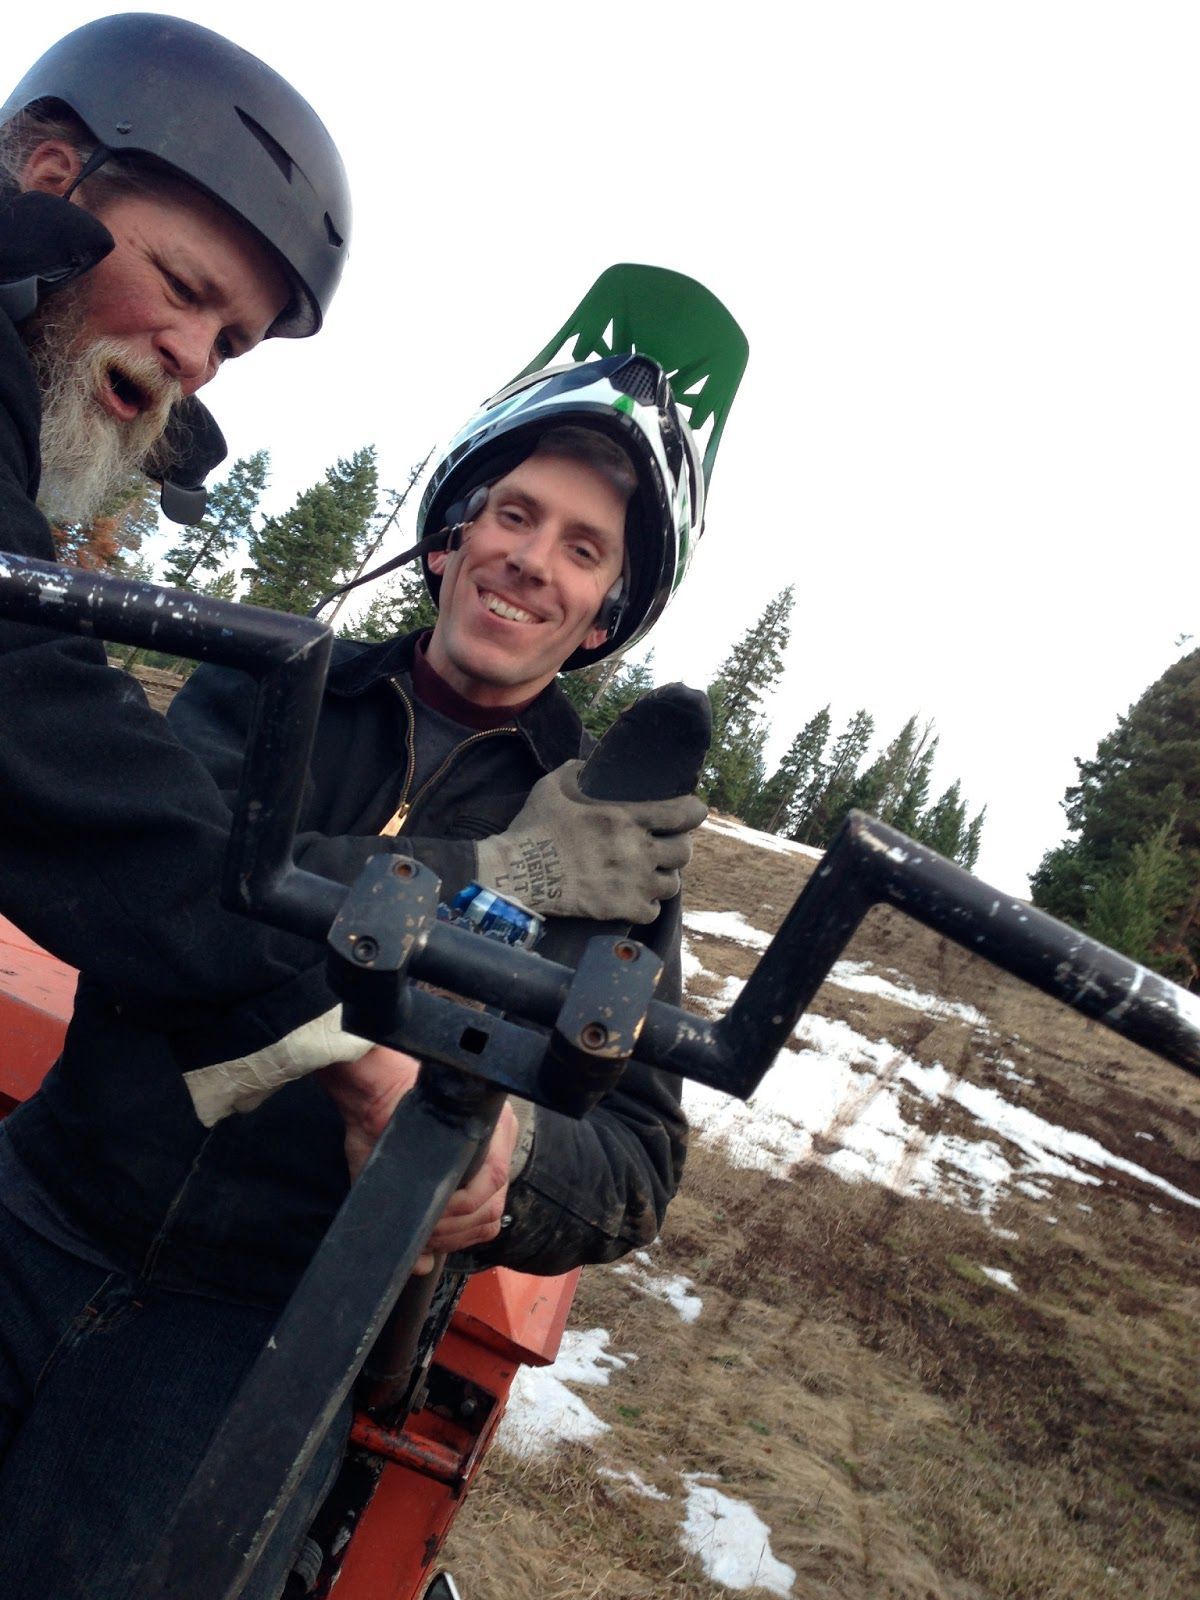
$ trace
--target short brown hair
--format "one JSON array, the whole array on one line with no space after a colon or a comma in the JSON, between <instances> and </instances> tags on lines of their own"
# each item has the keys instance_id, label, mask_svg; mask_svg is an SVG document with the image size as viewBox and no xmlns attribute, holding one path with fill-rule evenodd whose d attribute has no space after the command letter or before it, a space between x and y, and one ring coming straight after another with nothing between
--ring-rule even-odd
<instances>
[{"instance_id":1,"label":"short brown hair","mask_svg":"<svg viewBox=\"0 0 1200 1600\"><path fill-rule=\"evenodd\" d=\"M550 429L541 436L530 456L554 456L576 461L597 471L620 493L627 504L638 487L637 474L628 453L607 434L596 429L577 425L567 425Z\"/></svg>"}]
</instances>

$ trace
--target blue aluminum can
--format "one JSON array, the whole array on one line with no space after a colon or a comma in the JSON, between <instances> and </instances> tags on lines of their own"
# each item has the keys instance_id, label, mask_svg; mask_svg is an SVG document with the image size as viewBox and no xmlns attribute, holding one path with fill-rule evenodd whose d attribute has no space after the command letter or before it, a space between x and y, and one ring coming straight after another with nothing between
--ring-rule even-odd
<instances>
[{"instance_id":1,"label":"blue aluminum can","mask_svg":"<svg viewBox=\"0 0 1200 1600\"><path fill-rule=\"evenodd\" d=\"M509 945L532 949L539 941L544 928L544 919L519 903L473 881L451 899L448 906L439 906L439 917Z\"/></svg>"}]
</instances>

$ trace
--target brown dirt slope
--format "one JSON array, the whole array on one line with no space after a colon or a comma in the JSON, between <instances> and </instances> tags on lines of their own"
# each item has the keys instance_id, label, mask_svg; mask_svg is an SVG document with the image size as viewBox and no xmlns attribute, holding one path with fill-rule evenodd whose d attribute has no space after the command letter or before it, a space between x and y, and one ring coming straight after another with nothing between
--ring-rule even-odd
<instances>
[{"instance_id":1,"label":"brown dirt slope","mask_svg":"<svg viewBox=\"0 0 1200 1600\"><path fill-rule=\"evenodd\" d=\"M1200 1443L1196 1324L1200 1293L1195 1261L1200 1212L1133 1173L1097 1164L1092 1186L1051 1178L1042 1198L1010 1188L989 1221L969 1210L838 1177L816 1158L779 1177L732 1167L719 1149L698 1142L654 1259L656 1270L689 1276L704 1308L693 1325L610 1269L587 1272L572 1322L611 1330L613 1348L638 1358L581 1398L611 1426L595 1446L524 1464L495 1450L446 1552L465 1592L487 1600L563 1600L595 1596L703 1600L727 1593L679 1543L687 1472L712 1473L724 1493L750 1503L770 1529L771 1553L794 1568L796 1600L1180 1600L1200 1594ZM1200 1084L887 910L872 911L847 954L909 986L975 1007L989 1019L987 1032L828 984L813 1010L1005 1097L1052 1123L1090 1135L1112 1154L1192 1196L1200 1195ZM753 926L772 931L814 865L705 828L688 881L689 908L740 911ZM940 1132L991 1140L1018 1167L1021 1152L953 1107L912 1101L913 1146ZM719 939L692 937L705 970L692 1001L751 968L753 952ZM651 1500L602 1470L634 1471L668 1497ZM983 1267L1011 1274L1015 1291L986 1276ZM836 1127L818 1153L837 1149Z\"/></svg>"}]
</instances>

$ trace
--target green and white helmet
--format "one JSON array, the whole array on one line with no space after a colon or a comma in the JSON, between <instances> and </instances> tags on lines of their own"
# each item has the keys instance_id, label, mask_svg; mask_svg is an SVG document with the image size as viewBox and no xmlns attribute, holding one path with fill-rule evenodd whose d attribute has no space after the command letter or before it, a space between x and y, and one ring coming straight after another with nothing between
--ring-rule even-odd
<instances>
[{"instance_id":1,"label":"green and white helmet","mask_svg":"<svg viewBox=\"0 0 1200 1600\"><path fill-rule=\"evenodd\" d=\"M651 629L681 582L703 528L706 478L695 439L675 400L665 372L657 362L642 354L620 354L603 359L545 369L523 376L494 395L455 435L432 473L418 513L417 536L426 540L464 520L462 511L474 489L497 482L529 456L547 431L568 426L590 428L607 436L624 450L636 472L638 487L631 498L626 519L626 580L604 643L592 650L577 650L564 664L565 671L586 666L633 645ZM424 564L426 582L436 605L441 580Z\"/></svg>"}]
</instances>

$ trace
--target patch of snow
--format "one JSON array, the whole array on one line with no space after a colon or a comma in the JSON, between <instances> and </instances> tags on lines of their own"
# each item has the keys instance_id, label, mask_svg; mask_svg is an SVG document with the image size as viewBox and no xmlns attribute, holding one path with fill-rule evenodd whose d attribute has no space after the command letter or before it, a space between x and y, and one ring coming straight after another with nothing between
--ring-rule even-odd
<instances>
[{"instance_id":1,"label":"patch of snow","mask_svg":"<svg viewBox=\"0 0 1200 1600\"><path fill-rule=\"evenodd\" d=\"M710 1579L732 1589L764 1588L782 1597L790 1596L797 1575L794 1569L776 1559L770 1549L770 1530L750 1506L698 1481L698 1475L688 1474L683 1478L688 1487L686 1509L679 1536L685 1549L697 1556Z\"/></svg>"},{"instance_id":2,"label":"patch of snow","mask_svg":"<svg viewBox=\"0 0 1200 1600\"><path fill-rule=\"evenodd\" d=\"M609 1431L609 1425L596 1416L584 1402L566 1387L566 1383L608 1385L610 1370L622 1370L636 1357L628 1353L621 1356L607 1350L610 1333L602 1328L583 1331L565 1330L558 1357L551 1367L519 1367L510 1391L507 1407L497 1430L497 1443L509 1453L525 1460L547 1455L567 1443L589 1443Z\"/></svg>"},{"instance_id":3,"label":"patch of snow","mask_svg":"<svg viewBox=\"0 0 1200 1600\"><path fill-rule=\"evenodd\" d=\"M968 1026L986 1029L989 1025L988 1019L974 1007L922 993L906 985L893 982L872 972L867 962L843 960L834 965L826 981L848 990L871 994L937 1017L962 1021Z\"/></svg>"},{"instance_id":4,"label":"patch of snow","mask_svg":"<svg viewBox=\"0 0 1200 1600\"><path fill-rule=\"evenodd\" d=\"M683 916L683 927L689 931L724 939L752 949L765 950L770 942L771 935L754 928L737 911L684 911Z\"/></svg>"},{"instance_id":5,"label":"patch of snow","mask_svg":"<svg viewBox=\"0 0 1200 1600\"><path fill-rule=\"evenodd\" d=\"M1094 1209L1091 1205L1081 1202L1077 1202L1077 1209L1082 1212L1089 1214L1092 1214Z\"/></svg>"},{"instance_id":6,"label":"patch of snow","mask_svg":"<svg viewBox=\"0 0 1200 1600\"><path fill-rule=\"evenodd\" d=\"M743 1103L691 1082L684 1084L684 1104L690 1120L707 1138L722 1145L733 1164L759 1168L785 1179L797 1163L818 1158L847 1180L876 1182L902 1193L920 1195L963 1206L988 1216L1010 1188L1041 1202L1049 1197L1051 1178L1099 1187L1104 1169L1122 1172L1188 1205L1200 1208L1200 1200L1105 1149L1092 1137L1057 1126L991 1090L953 1077L941 1063L922 1064L884 1041L869 1040L842 1021L810 1015L802 1017L793 1034L807 1049L782 1051L749 1103ZM906 1113L912 1094L934 1106L948 1101L960 1107L978 1126L977 1138L921 1130ZM729 979L710 1007L719 1013L744 987L740 979Z\"/></svg>"},{"instance_id":7,"label":"patch of snow","mask_svg":"<svg viewBox=\"0 0 1200 1600\"><path fill-rule=\"evenodd\" d=\"M668 1493L648 1483L632 1470L621 1471L600 1465L596 1470L599 1476L629 1485L638 1495L652 1500L665 1501L671 1498Z\"/></svg>"},{"instance_id":8,"label":"patch of snow","mask_svg":"<svg viewBox=\"0 0 1200 1600\"><path fill-rule=\"evenodd\" d=\"M694 980L706 974L707 970L699 958L690 942L685 935L681 942L681 960L682 978L685 989Z\"/></svg>"},{"instance_id":9,"label":"patch of snow","mask_svg":"<svg viewBox=\"0 0 1200 1600\"><path fill-rule=\"evenodd\" d=\"M1155 1136L1152 1132L1140 1131L1135 1131L1135 1138L1154 1142Z\"/></svg>"},{"instance_id":10,"label":"patch of snow","mask_svg":"<svg viewBox=\"0 0 1200 1600\"><path fill-rule=\"evenodd\" d=\"M994 1227L992 1230L997 1238L1009 1241L1014 1241L1019 1240L1020 1235L1017 1231L998 1227Z\"/></svg>"},{"instance_id":11,"label":"patch of snow","mask_svg":"<svg viewBox=\"0 0 1200 1600\"><path fill-rule=\"evenodd\" d=\"M1020 1292L1011 1274L1004 1270L981 1266L979 1270L990 1280L1014 1293Z\"/></svg>"},{"instance_id":12,"label":"patch of snow","mask_svg":"<svg viewBox=\"0 0 1200 1600\"><path fill-rule=\"evenodd\" d=\"M815 860L823 859L824 851L774 834L764 833L725 819L710 816L703 825L721 835L734 838L773 852L798 855Z\"/></svg>"},{"instance_id":13,"label":"patch of snow","mask_svg":"<svg viewBox=\"0 0 1200 1600\"><path fill-rule=\"evenodd\" d=\"M632 1260L612 1267L613 1274L627 1278L633 1288L648 1296L672 1305L684 1323L693 1323L698 1319L703 1305L701 1298L692 1292L693 1280L682 1275L657 1274L649 1270L650 1257L644 1252L638 1251Z\"/></svg>"}]
</instances>

